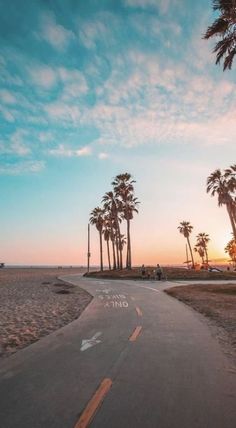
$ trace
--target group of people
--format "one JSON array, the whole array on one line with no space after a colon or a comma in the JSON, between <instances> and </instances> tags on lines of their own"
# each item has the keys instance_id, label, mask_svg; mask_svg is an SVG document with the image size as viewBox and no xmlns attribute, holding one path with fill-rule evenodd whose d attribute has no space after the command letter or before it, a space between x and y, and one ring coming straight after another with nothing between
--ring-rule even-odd
<instances>
[{"instance_id":1,"label":"group of people","mask_svg":"<svg viewBox=\"0 0 236 428\"><path fill-rule=\"evenodd\" d=\"M153 271L153 275L155 279L161 280L163 276L163 273L161 268L159 264L158 263L156 267ZM146 270L145 265L144 267L144 263L141 268L142 279L146 278L150 279L151 275L150 271Z\"/></svg>"}]
</instances>

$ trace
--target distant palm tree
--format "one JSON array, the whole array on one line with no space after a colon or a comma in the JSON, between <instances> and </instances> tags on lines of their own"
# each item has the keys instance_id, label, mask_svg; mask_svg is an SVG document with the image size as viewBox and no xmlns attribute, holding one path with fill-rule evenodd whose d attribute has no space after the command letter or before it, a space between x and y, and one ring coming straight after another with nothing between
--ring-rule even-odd
<instances>
[{"instance_id":1,"label":"distant palm tree","mask_svg":"<svg viewBox=\"0 0 236 428\"><path fill-rule=\"evenodd\" d=\"M234 166L226 170L224 174L222 174L220 169L215 170L207 179L207 193L210 193L212 197L216 194L218 197L218 205L220 206L225 205L229 216L234 237L236 241L236 205L235 194L236 190L235 181L235 177L236 175L233 170L236 166Z\"/></svg>"},{"instance_id":2,"label":"distant palm tree","mask_svg":"<svg viewBox=\"0 0 236 428\"><path fill-rule=\"evenodd\" d=\"M214 53L216 53L216 64L220 63L221 59L225 58L224 59L223 68L224 72L227 69L231 69L234 57L236 53L236 4L235 0L213 0L213 11L219 11L219 15L212 24L208 27L206 32L203 37L204 39L208 39L212 37L218 37L221 39L216 44L213 50Z\"/></svg>"},{"instance_id":3,"label":"distant palm tree","mask_svg":"<svg viewBox=\"0 0 236 428\"><path fill-rule=\"evenodd\" d=\"M205 251L203 247L197 244L196 245L194 248L194 251L198 253L202 260L202 264L204 264L204 259Z\"/></svg>"},{"instance_id":4,"label":"distant palm tree","mask_svg":"<svg viewBox=\"0 0 236 428\"><path fill-rule=\"evenodd\" d=\"M197 242L196 247L203 248L204 252L205 260L208 265L209 258L208 260L208 255L207 244L209 243L210 239L208 234L204 233L199 233L197 236ZM199 254L200 256L200 253Z\"/></svg>"},{"instance_id":5,"label":"distant palm tree","mask_svg":"<svg viewBox=\"0 0 236 428\"><path fill-rule=\"evenodd\" d=\"M195 266L192 249L191 247L190 240L189 238L192 231L193 227L190 223L191 222L186 221L182 221L178 227L180 233L184 235L184 236L187 240L188 245L191 257L192 263L192 268L196 267Z\"/></svg>"},{"instance_id":6,"label":"distant palm tree","mask_svg":"<svg viewBox=\"0 0 236 428\"><path fill-rule=\"evenodd\" d=\"M114 181L112 183L116 197L121 201L122 216L126 220L127 224L127 247L126 266L129 270L132 267L131 246L130 221L134 218L133 217L134 212L139 213L137 208L139 203L136 197L134 197L134 188L133 184L136 182L132 178L131 174L127 173L123 173L116 176Z\"/></svg>"},{"instance_id":7,"label":"distant palm tree","mask_svg":"<svg viewBox=\"0 0 236 428\"><path fill-rule=\"evenodd\" d=\"M234 266L236 266L236 241L233 239L231 239L228 243L224 250L225 252L229 254L230 257L233 262Z\"/></svg>"},{"instance_id":8,"label":"distant palm tree","mask_svg":"<svg viewBox=\"0 0 236 428\"><path fill-rule=\"evenodd\" d=\"M95 225L99 233L100 245L100 270L103 271L103 253L102 240L102 236L104 221L104 210L99 207L97 207L93 209L93 210L90 214L90 223L93 225Z\"/></svg>"}]
</instances>

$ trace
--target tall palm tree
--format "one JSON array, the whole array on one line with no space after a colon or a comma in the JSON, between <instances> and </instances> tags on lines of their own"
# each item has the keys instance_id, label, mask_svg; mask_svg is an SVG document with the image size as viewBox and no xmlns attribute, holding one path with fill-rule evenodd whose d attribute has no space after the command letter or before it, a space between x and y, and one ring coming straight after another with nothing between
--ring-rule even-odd
<instances>
[{"instance_id":1,"label":"tall palm tree","mask_svg":"<svg viewBox=\"0 0 236 428\"><path fill-rule=\"evenodd\" d=\"M109 221L110 220L106 217L104 217L104 227L103 232L104 240L106 241L107 247L107 254L109 270L111 270L110 252L109 242L111 235L111 231Z\"/></svg>"},{"instance_id":2,"label":"tall palm tree","mask_svg":"<svg viewBox=\"0 0 236 428\"><path fill-rule=\"evenodd\" d=\"M108 191L110 192L106 192L102 199L104 210L109 213L110 218L112 222L111 226L112 228L112 232L111 230L112 235L111 239L116 245L116 249L117 253L116 255L117 263L117 267L122 269L122 251L118 250L121 246L121 242L120 223L121 220L120 215L120 202L112 191Z\"/></svg>"},{"instance_id":3,"label":"tall palm tree","mask_svg":"<svg viewBox=\"0 0 236 428\"><path fill-rule=\"evenodd\" d=\"M186 221L182 221L178 227L180 233L183 234L187 241L191 257L192 263L192 268L196 267L195 266L192 249L191 247L190 240L189 238L192 231L193 227L190 223L191 222Z\"/></svg>"},{"instance_id":4,"label":"tall palm tree","mask_svg":"<svg viewBox=\"0 0 236 428\"><path fill-rule=\"evenodd\" d=\"M203 37L204 39L208 39L212 37L219 37L220 39L216 44L213 50L214 53L216 53L216 64L220 63L221 59L225 58L224 59L223 68L224 72L227 69L231 69L234 57L236 53L236 4L235 0L213 0L213 11L219 11L219 15L212 24L208 27L206 32Z\"/></svg>"},{"instance_id":5,"label":"tall palm tree","mask_svg":"<svg viewBox=\"0 0 236 428\"><path fill-rule=\"evenodd\" d=\"M114 181L112 183L114 190L117 199L121 201L122 216L126 220L127 226L127 246L126 267L130 270L132 266L131 247L130 221L134 218L133 217L134 212L138 213L138 209L137 209L139 202L134 196L134 188L133 184L135 183L130 173L124 173L116 176Z\"/></svg>"},{"instance_id":6,"label":"tall palm tree","mask_svg":"<svg viewBox=\"0 0 236 428\"><path fill-rule=\"evenodd\" d=\"M208 260L208 253L207 244L209 243L210 239L208 234L204 233L199 233L197 236L197 242L196 246L199 247L203 248L204 252L205 260L208 265L209 258Z\"/></svg>"},{"instance_id":7,"label":"tall palm tree","mask_svg":"<svg viewBox=\"0 0 236 428\"><path fill-rule=\"evenodd\" d=\"M102 238L102 234L104 222L104 210L99 207L95 207L90 214L90 220L89 220L92 225L95 225L99 233L100 247L100 270L103 271L103 255Z\"/></svg>"},{"instance_id":8,"label":"tall palm tree","mask_svg":"<svg viewBox=\"0 0 236 428\"><path fill-rule=\"evenodd\" d=\"M226 177L228 189L231 196L231 201L232 199L231 205L232 213L234 220L235 225L236 223L236 164L233 165L229 167L230 168L225 169L224 174L225 179Z\"/></svg>"},{"instance_id":9,"label":"tall palm tree","mask_svg":"<svg viewBox=\"0 0 236 428\"><path fill-rule=\"evenodd\" d=\"M211 173L207 180L207 193L210 193L212 197L216 194L218 197L218 205L220 206L225 205L228 213L233 233L235 239L236 241L236 207L235 196L236 187L233 187L234 180L232 176L227 169L223 175L220 169L218 169Z\"/></svg>"}]
</instances>

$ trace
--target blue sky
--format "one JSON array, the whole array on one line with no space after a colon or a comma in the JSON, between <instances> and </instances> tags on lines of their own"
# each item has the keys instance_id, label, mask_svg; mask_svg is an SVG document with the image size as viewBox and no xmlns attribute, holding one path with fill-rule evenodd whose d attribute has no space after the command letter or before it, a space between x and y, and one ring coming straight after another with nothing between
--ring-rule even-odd
<instances>
[{"instance_id":1,"label":"blue sky","mask_svg":"<svg viewBox=\"0 0 236 428\"><path fill-rule=\"evenodd\" d=\"M224 168L235 162L235 70L223 73L222 68L214 64L214 57L211 53L212 43L202 40L202 35L213 18L210 1L170 0L113 0L85 1L65 0L20 2L13 0L9 2L0 1L0 186L2 205L2 242L0 258L9 263L86 263L86 227L90 211L99 204L102 196L110 187L110 182L116 174L126 171L131 172L137 181L136 192L141 202L140 213L133 223L133 240L134 262L181 262L184 256L184 241L176 229L180 220L190 220L194 226L194 234L203 231L211 235L214 254L222 257L224 246L230 238L230 227L226 214L217 208L217 202L204 193L206 177L216 168ZM93 234L92 262L97 264L98 258L95 230Z\"/></svg>"}]
</instances>

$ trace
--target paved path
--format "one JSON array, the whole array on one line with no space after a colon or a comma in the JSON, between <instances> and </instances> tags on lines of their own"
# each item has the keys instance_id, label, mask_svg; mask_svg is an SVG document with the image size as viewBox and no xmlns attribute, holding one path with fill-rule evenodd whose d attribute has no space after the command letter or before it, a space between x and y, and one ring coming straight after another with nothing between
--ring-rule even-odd
<instances>
[{"instance_id":1,"label":"paved path","mask_svg":"<svg viewBox=\"0 0 236 428\"><path fill-rule=\"evenodd\" d=\"M86 421L92 417L89 427L97 428L236 428L236 373L210 332L202 316L178 301L162 292L163 288L176 284L147 281L103 281L82 278L78 276L70 276L65 279L81 286L95 296L92 302L79 319L9 358L2 363L0 369L0 428L80 428L88 426ZM102 405L95 411L103 399Z\"/></svg>"}]
</instances>

